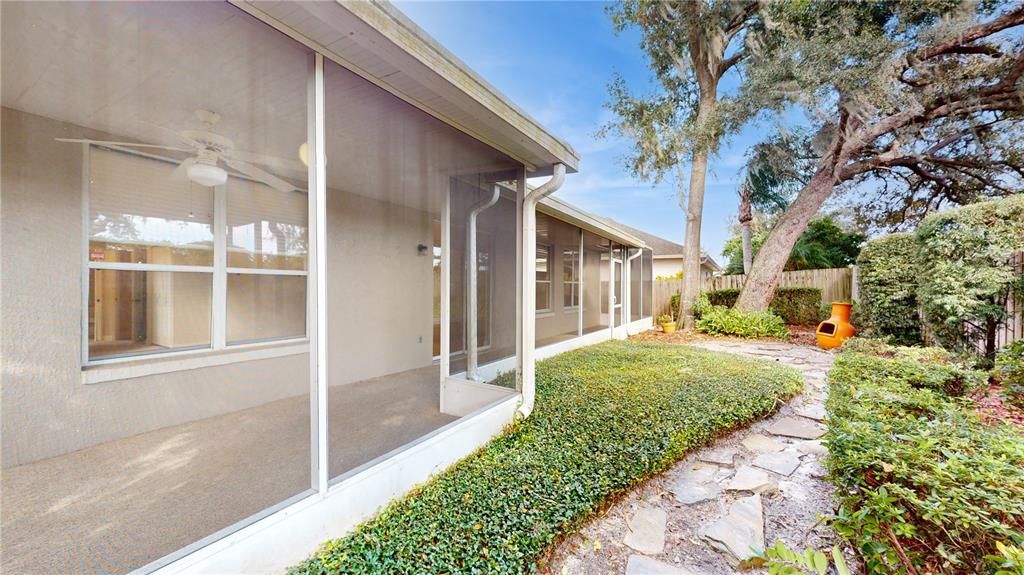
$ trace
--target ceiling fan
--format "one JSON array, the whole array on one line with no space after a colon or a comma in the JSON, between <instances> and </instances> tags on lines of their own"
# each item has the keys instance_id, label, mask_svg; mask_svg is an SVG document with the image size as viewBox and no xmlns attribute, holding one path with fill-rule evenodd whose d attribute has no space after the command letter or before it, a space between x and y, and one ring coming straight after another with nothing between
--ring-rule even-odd
<instances>
[{"instance_id":1,"label":"ceiling fan","mask_svg":"<svg viewBox=\"0 0 1024 575\"><path fill-rule=\"evenodd\" d=\"M179 145L152 144L81 139L57 138L58 141L138 148L151 148L183 152L193 154L182 161L170 176L173 180L194 182L199 185L211 187L226 184L228 173L221 164L247 177L265 184L281 192L290 192L298 189L295 185L253 164L272 165L288 169L297 162L255 153L236 150L232 140L212 131L221 118L219 114L206 110L196 110L195 115L205 129L175 132L163 126L153 126L170 133Z\"/></svg>"}]
</instances>

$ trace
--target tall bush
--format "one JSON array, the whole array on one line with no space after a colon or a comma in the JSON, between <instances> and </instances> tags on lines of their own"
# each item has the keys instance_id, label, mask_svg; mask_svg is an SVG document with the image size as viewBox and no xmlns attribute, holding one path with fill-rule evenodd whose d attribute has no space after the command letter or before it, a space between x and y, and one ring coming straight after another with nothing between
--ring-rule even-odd
<instances>
[{"instance_id":1,"label":"tall bush","mask_svg":"<svg viewBox=\"0 0 1024 575\"><path fill-rule=\"evenodd\" d=\"M974 204L934 214L925 219L916 231L919 283L917 293L928 327L939 343L948 349L960 351L973 351L976 341L983 340L985 357L990 361L995 355L997 329L1006 318L1005 305L1012 292L1024 288L1024 274L1015 271L1010 256L1024 248L1024 194L998 200Z\"/></svg>"},{"instance_id":2,"label":"tall bush","mask_svg":"<svg viewBox=\"0 0 1024 575\"><path fill-rule=\"evenodd\" d=\"M859 268L860 302L861 319L865 333L874 336L890 338L897 343L908 345L921 343L921 329L916 292L918 287L918 275L916 270L917 244L913 234L896 233L869 242L862 250L857 261Z\"/></svg>"}]
</instances>

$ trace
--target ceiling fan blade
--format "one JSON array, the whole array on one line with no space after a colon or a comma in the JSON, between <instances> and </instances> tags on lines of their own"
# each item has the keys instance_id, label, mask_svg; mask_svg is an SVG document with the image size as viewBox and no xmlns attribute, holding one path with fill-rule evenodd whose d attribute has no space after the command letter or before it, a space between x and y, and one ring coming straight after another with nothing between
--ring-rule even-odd
<instances>
[{"instance_id":1,"label":"ceiling fan blade","mask_svg":"<svg viewBox=\"0 0 1024 575\"><path fill-rule=\"evenodd\" d=\"M262 182L275 189L282 192L290 192L297 189L295 186L280 178L268 172L250 164L232 159L224 158L224 161L228 166L245 175Z\"/></svg>"},{"instance_id":2,"label":"ceiling fan blade","mask_svg":"<svg viewBox=\"0 0 1024 575\"><path fill-rule=\"evenodd\" d=\"M225 157L240 161L268 166L279 171L286 170L298 172L305 172L306 168L300 161L263 154L232 149L224 154Z\"/></svg>"},{"instance_id":3,"label":"ceiling fan blade","mask_svg":"<svg viewBox=\"0 0 1024 575\"><path fill-rule=\"evenodd\" d=\"M157 144L149 144L130 142L108 141L87 139L55 138L55 141L75 143L86 143L99 145L145 148L153 148L160 149L183 152L188 152L192 150L186 148L176 147Z\"/></svg>"},{"instance_id":4,"label":"ceiling fan blade","mask_svg":"<svg viewBox=\"0 0 1024 575\"><path fill-rule=\"evenodd\" d=\"M146 120L138 119L136 121L159 131L163 134L164 138L156 137L152 138L158 141L163 141L166 139L186 145L192 148L202 148L201 144L195 140L187 137L181 133L165 126Z\"/></svg>"},{"instance_id":5,"label":"ceiling fan blade","mask_svg":"<svg viewBox=\"0 0 1024 575\"><path fill-rule=\"evenodd\" d=\"M196 158L192 157L187 158L178 165L171 174L170 179L173 181L188 181L188 168L196 162Z\"/></svg>"}]
</instances>

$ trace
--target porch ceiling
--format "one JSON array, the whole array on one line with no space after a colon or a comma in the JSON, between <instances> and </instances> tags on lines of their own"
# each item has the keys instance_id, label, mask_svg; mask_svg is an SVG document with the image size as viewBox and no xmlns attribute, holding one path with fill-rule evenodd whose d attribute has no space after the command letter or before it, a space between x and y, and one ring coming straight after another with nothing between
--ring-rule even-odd
<instances>
[{"instance_id":1,"label":"porch ceiling","mask_svg":"<svg viewBox=\"0 0 1024 575\"><path fill-rule=\"evenodd\" d=\"M530 177L550 175L553 163L564 163L569 172L577 172L579 157L570 145L554 136L448 51L399 11L385 2L293 2L257 0L230 0L235 4L262 19L283 25L287 33L350 67L366 78L434 116L490 145L527 165Z\"/></svg>"}]
</instances>

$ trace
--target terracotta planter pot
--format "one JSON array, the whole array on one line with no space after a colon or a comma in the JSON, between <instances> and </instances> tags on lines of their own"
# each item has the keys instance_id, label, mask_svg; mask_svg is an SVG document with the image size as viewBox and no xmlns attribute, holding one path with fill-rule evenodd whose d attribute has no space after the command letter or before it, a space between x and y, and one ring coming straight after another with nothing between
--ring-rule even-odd
<instances>
[{"instance_id":1,"label":"terracotta planter pot","mask_svg":"<svg viewBox=\"0 0 1024 575\"><path fill-rule=\"evenodd\" d=\"M665 334L670 334L676 331L676 322L669 322L667 323L662 323L661 326Z\"/></svg>"},{"instance_id":2,"label":"terracotta planter pot","mask_svg":"<svg viewBox=\"0 0 1024 575\"><path fill-rule=\"evenodd\" d=\"M816 339L820 347L824 349L831 349L839 347L846 340L855 335L856 331L850 321L850 317L852 304L847 303L833 302L831 317L819 324L816 330Z\"/></svg>"}]
</instances>

